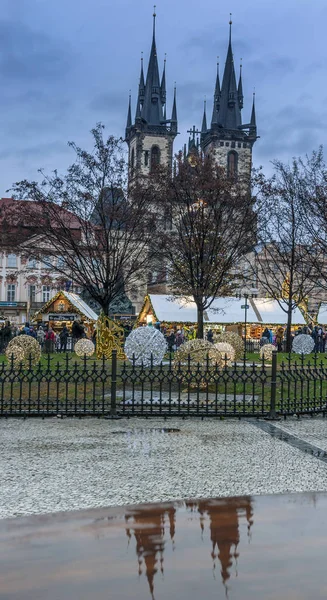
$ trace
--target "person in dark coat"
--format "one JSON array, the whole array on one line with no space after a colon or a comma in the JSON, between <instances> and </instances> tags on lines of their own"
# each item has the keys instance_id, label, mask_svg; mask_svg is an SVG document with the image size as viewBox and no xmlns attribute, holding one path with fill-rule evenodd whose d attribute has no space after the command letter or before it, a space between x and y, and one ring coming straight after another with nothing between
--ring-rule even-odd
<instances>
[{"instance_id":1,"label":"person in dark coat","mask_svg":"<svg viewBox=\"0 0 327 600\"><path fill-rule=\"evenodd\" d=\"M81 323L81 322L76 320L76 321L73 322L72 329L72 336L74 340L74 342L84 337L84 328Z\"/></svg>"},{"instance_id":2,"label":"person in dark coat","mask_svg":"<svg viewBox=\"0 0 327 600\"><path fill-rule=\"evenodd\" d=\"M59 336L60 338L60 352L66 352L67 350L67 342L69 335L69 331L65 324Z\"/></svg>"}]
</instances>

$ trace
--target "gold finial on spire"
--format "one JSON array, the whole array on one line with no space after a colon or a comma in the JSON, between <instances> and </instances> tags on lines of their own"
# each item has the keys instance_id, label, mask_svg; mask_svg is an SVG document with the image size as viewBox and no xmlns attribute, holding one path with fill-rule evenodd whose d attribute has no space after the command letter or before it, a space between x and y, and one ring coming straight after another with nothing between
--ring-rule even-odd
<instances>
[{"instance_id":1,"label":"gold finial on spire","mask_svg":"<svg viewBox=\"0 0 327 600\"><path fill-rule=\"evenodd\" d=\"M243 60L241 57L240 62L240 71L242 71L242 66L243 68L242 60Z\"/></svg>"},{"instance_id":2,"label":"gold finial on spire","mask_svg":"<svg viewBox=\"0 0 327 600\"><path fill-rule=\"evenodd\" d=\"M154 8L153 17L156 17L156 5L154 5Z\"/></svg>"},{"instance_id":3,"label":"gold finial on spire","mask_svg":"<svg viewBox=\"0 0 327 600\"><path fill-rule=\"evenodd\" d=\"M229 25L232 25L232 13L230 13L230 18Z\"/></svg>"},{"instance_id":4,"label":"gold finial on spire","mask_svg":"<svg viewBox=\"0 0 327 600\"><path fill-rule=\"evenodd\" d=\"M141 51L141 63L143 67L143 51Z\"/></svg>"},{"instance_id":5,"label":"gold finial on spire","mask_svg":"<svg viewBox=\"0 0 327 600\"><path fill-rule=\"evenodd\" d=\"M166 59L167 55L165 52L164 57L164 64L166 64Z\"/></svg>"}]
</instances>

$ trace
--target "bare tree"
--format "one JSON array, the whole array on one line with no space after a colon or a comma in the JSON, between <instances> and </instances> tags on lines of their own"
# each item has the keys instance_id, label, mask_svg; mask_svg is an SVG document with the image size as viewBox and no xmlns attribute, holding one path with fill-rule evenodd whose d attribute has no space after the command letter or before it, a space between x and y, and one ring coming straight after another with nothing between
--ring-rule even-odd
<instances>
[{"instance_id":1,"label":"bare tree","mask_svg":"<svg viewBox=\"0 0 327 600\"><path fill-rule=\"evenodd\" d=\"M173 296L192 297L197 307L198 329L197 336L203 339L203 327L204 311L210 307L215 297L232 293L238 283L233 272L239 261L253 246L256 217L253 212L253 205L249 190L249 181L238 180L228 177L224 170L217 166L210 157L193 156L189 162L179 161L177 173L172 177L170 172L162 171L154 175L154 189L153 196L159 204L158 211L163 217L157 232L159 236L157 252L161 261L165 261L167 267L169 287Z\"/></svg>"},{"instance_id":2,"label":"bare tree","mask_svg":"<svg viewBox=\"0 0 327 600\"><path fill-rule=\"evenodd\" d=\"M32 204L27 203L29 219L35 234L41 236L42 240L38 248L30 242L29 247L35 256L46 254L51 261L54 257L64 257L61 262L57 261L56 271L83 288L88 296L101 307L105 314L109 313L110 305L124 294L134 294L142 281L149 262L148 247L154 216L149 210L148 193L136 183L127 198L127 168L122 141L110 136L104 140L103 126L99 124L92 132L94 145L92 153L82 149L74 143L69 143L77 158L62 178L56 171L51 175L44 174L41 183L24 181L14 184L13 191L16 198L33 200Z\"/></svg>"},{"instance_id":3,"label":"bare tree","mask_svg":"<svg viewBox=\"0 0 327 600\"><path fill-rule=\"evenodd\" d=\"M291 331L293 311L297 306L306 304L316 285L317 268L312 259L315 252L312 235L305 211L305 205L303 201L303 174L298 160L294 160L290 166L279 161L274 162L275 175L270 179L265 179L262 175L257 181L257 204L256 208L258 216L257 243L254 261L250 262L256 273L257 281L266 294L277 301L284 312L287 323L286 342L287 351L291 351Z\"/></svg>"}]
</instances>

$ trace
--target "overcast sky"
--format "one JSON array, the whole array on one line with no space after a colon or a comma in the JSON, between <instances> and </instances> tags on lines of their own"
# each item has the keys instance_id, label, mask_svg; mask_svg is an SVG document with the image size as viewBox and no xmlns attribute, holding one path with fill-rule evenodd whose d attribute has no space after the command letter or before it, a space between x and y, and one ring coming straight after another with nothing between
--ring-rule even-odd
<instances>
[{"instance_id":1,"label":"overcast sky","mask_svg":"<svg viewBox=\"0 0 327 600\"><path fill-rule=\"evenodd\" d=\"M134 113L139 74L140 54L143 50L146 67L151 43L153 2L144 0L1 0L0 30L0 196L4 194L14 181L37 178L37 168L64 170L73 159L72 151L66 145L70 139L90 148L89 130L100 120L105 124L108 132L121 137L124 133L129 89L131 88ZM175 150L180 149L187 137L186 130L194 125L201 127L204 95L207 96L208 115L211 114L217 55L223 70L227 50L229 11L233 13L233 49L236 66L243 58L244 96L243 122L249 122L253 87L256 91L258 133L260 137L254 148L254 163L270 170L270 161L277 157L286 162L295 155L304 154L327 142L327 49L326 38L327 0L219 0L157 0L157 45L160 68L167 52L167 81L168 111L170 115L174 80L177 84L179 135L175 142Z\"/></svg>"}]
</instances>

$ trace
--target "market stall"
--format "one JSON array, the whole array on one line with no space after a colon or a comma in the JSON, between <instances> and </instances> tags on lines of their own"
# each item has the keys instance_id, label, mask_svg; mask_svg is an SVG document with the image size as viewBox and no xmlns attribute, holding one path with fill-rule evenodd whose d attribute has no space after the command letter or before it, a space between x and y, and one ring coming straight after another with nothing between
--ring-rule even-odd
<instances>
[{"instance_id":1,"label":"market stall","mask_svg":"<svg viewBox=\"0 0 327 600\"><path fill-rule=\"evenodd\" d=\"M160 323L161 327L167 328L182 329L195 328L197 321L197 308L195 303L192 299L177 298L173 299L168 295L159 295L148 294L145 299L137 321L137 326L143 325ZM245 315L244 304L244 300L233 297L215 298L210 307L204 311L204 318L205 330L211 329L217 332L225 330L233 330L241 333L239 326L244 322ZM247 321L254 323L258 322L258 316L250 303L247 312Z\"/></svg>"},{"instance_id":2,"label":"market stall","mask_svg":"<svg viewBox=\"0 0 327 600\"><path fill-rule=\"evenodd\" d=\"M148 294L145 299L137 321L136 326L160 323L161 327L179 329L195 328L197 321L197 311L195 302L191 299L173 298L168 295L160 295ZM286 326L287 314L281 307L277 300L262 298L247 298L246 338L250 340L259 340L262 336L263 331L267 327L276 333L278 326ZM234 331L244 336L245 312L244 306L246 302L244 298L223 297L214 299L209 309L204 311L204 324L205 330L211 329L217 332L227 330ZM292 324L292 330L296 330L300 326L304 326L306 322L300 310L296 307L293 311ZM327 320L327 304L326 306L326 322Z\"/></svg>"},{"instance_id":3,"label":"market stall","mask_svg":"<svg viewBox=\"0 0 327 600\"><path fill-rule=\"evenodd\" d=\"M60 333L65 324L69 331L71 331L72 325L75 320L79 320L83 324L87 337L91 337L98 318L98 315L76 294L64 291L60 291L52 298L34 315L32 321L38 325L42 324L51 326L56 333Z\"/></svg>"}]
</instances>

